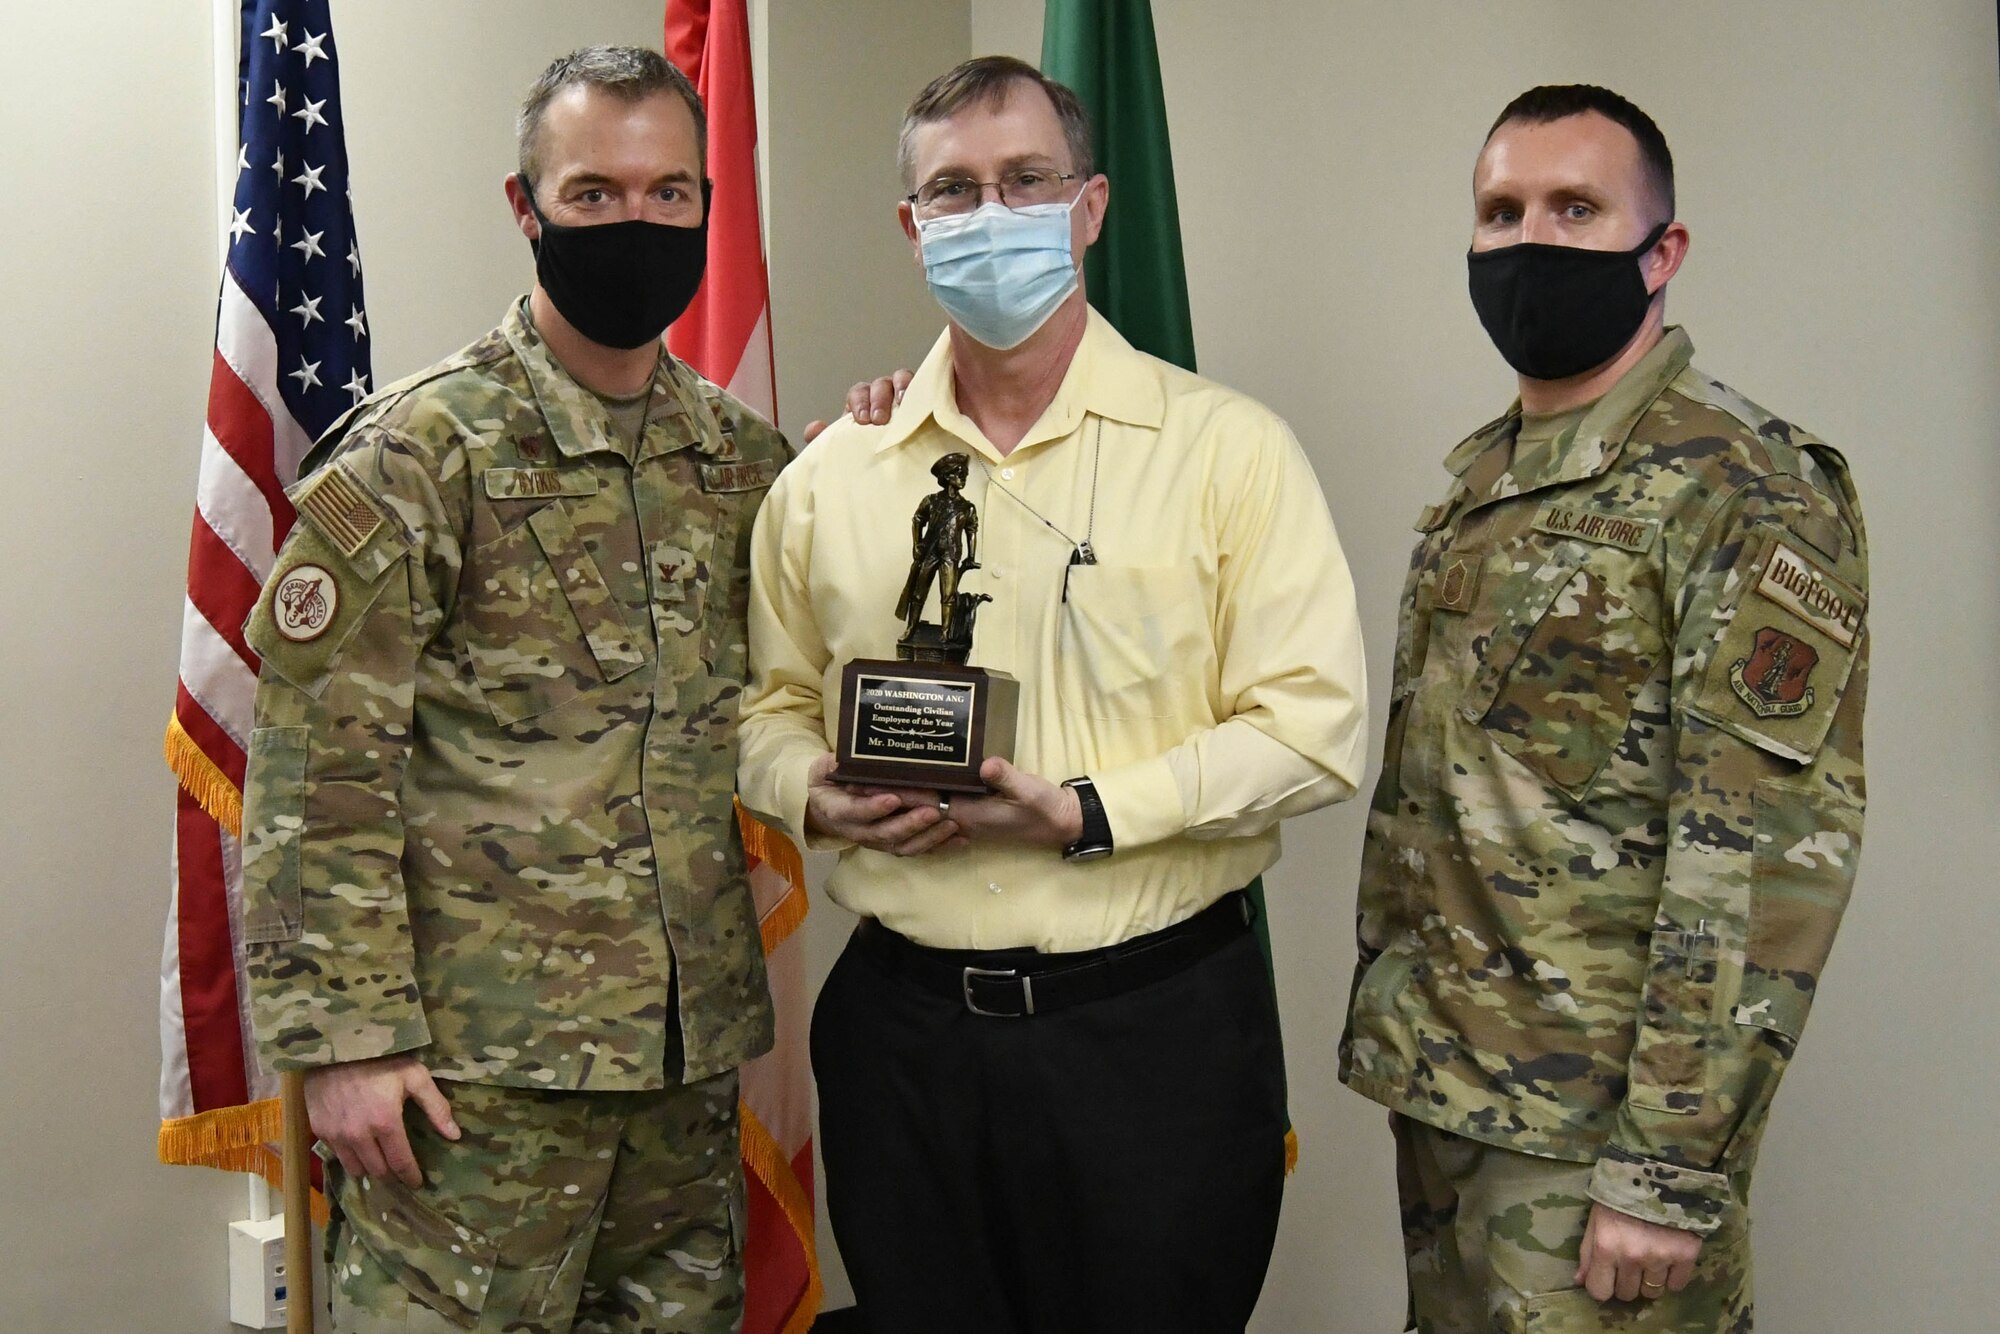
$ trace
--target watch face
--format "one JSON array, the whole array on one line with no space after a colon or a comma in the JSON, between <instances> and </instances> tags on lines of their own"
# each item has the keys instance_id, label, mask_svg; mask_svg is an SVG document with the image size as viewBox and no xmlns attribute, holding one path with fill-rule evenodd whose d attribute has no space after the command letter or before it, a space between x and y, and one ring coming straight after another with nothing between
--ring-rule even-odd
<instances>
[{"instance_id":1,"label":"watch face","mask_svg":"<svg viewBox=\"0 0 2000 1334\"><path fill-rule=\"evenodd\" d=\"M1066 861L1077 862L1096 860L1109 856L1113 850L1110 846L1095 845L1065 851L1063 855Z\"/></svg>"}]
</instances>

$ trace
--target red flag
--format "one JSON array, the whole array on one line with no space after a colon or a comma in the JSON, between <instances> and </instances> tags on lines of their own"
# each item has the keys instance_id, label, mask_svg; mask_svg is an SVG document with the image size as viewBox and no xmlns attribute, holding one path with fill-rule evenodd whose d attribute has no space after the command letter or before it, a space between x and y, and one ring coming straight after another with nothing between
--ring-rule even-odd
<instances>
[{"instance_id":1,"label":"red flag","mask_svg":"<svg viewBox=\"0 0 2000 1334\"><path fill-rule=\"evenodd\" d=\"M757 129L748 23L744 0L668 0L665 23L666 53L694 82L708 115L708 170L714 186L709 224L709 251L705 279L691 306L669 331L668 344L674 354L775 423L776 407L767 276L763 253L757 175Z\"/></svg>"},{"instance_id":2,"label":"red flag","mask_svg":"<svg viewBox=\"0 0 2000 1334\"><path fill-rule=\"evenodd\" d=\"M822 1292L814 1239L812 1093L807 1043L809 1008L803 969L803 941L795 934L807 911L802 862L785 836L742 816L777 1018L777 1042L773 1052L743 1068L742 1146L749 1197L744 1334L804 1334L819 1310ZM708 116L708 173L713 182L706 275L695 301L668 333L668 347L687 364L775 423L775 382L757 178L757 129L747 11L744 0L667 0L664 50L695 84Z\"/></svg>"}]
</instances>

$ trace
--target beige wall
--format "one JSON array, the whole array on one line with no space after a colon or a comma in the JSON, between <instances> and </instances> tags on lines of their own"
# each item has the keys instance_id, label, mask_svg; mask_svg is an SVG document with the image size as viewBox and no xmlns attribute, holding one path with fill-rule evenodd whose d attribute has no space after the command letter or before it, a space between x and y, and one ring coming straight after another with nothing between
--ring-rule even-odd
<instances>
[{"instance_id":1,"label":"beige wall","mask_svg":"<svg viewBox=\"0 0 2000 1334\"><path fill-rule=\"evenodd\" d=\"M1862 885L1810 1037L1784 1094L1758 1186L1766 1327L1785 1332L1979 1329L1994 1213L1995 984L1979 950L2000 934L1985 846L2000 715L1991 687L2000 634L1992 585L2000 506L2000 131L1992 8L1982 0L1903 6L1685 3L1666 12L1524 0L1511 5L1157 1L1203 369L1270 400L1308 441L1355 564L1379 696L1408 521L1438 490L1443 449L1504 404L1508 386L1462 295L1466 181L1479 130L1510 94L1537 80L1591 78L1623 88L1658 116L1677 150L1695 251L1674 297L1708 368L1848 448L1867 502L1876 554L1875 800ZM0 177L13 185L11 243L0 251L0 382L14 502L0 540L0 669L7 676L0 869L11 915L0 958L0 1327L63 1334L118 1329L217 1334L224 1326L223 1222L244 1212L241 1178L154 1165L155 1004L171 787L157 756L172 676L216 279L207 7L109 0L95 7L13 6L0 24ZM553 6L522 0L338 0L336 13L379 379L412 370L484 330L528 277L528 255L501 206L513 100L548 54L589 40L657 40L659 0ZM902 105L924 79L972 50L1037 51L1040 0L756 2L768 50L765 138L782 419L789 428L833 405L850 378L920 356L938 322L893 228L891 140ZM1258 1330L1386 1331L1401 1308L1389 1168L1379 1114L1335 1085L1331 1052L1346 988L1358 807L1298 821L1273 889L1296 1112L1306 1143ZM829 965L844 923L822 902L808 930L816 973Z\"/></svg>"},{"instance_id":2,"label":"beige wall","mask_svg":"<svg viewBox=\"0 0 2000 1334\"><path fill-rule=\"evenodd\" d=\"M17 1330L144 1328L138 1313L159 1309L174 1329L220 1331L218 1289L190 1294L180 1272L192 1265L220 1274L224 1220L245 1203L241 1177L176 1172L155 1164L158 964L164 919L172 789L158 756L173 674L215 295L216 254L207 12L130 3L116 17L55 6L14 6L0 24L0 170L9 216L0 257L0 385L6 402L0 445L12 491L0 544L0 874L8 925L0 935L0 1325ZM184 1236L178 1229L189 1218L216 1220Z\"/></svg>"},{"instance_id":3,"label":"beige wall","mask_svg":"<svg viewBox=\"0 0 2000 1334\"><path fill-rule=\"evenodd\" d=\"M1991 1328L1984 1287L1998 1217L1993 942L2000 937L1991 848L2000 716L1995 700L2000 484L2000 123L1993 5L1984 0L1895 5L1794 0L1636 7L1522 0L1509 4L1155 0L1202 370L1265 398L1291 420L1315 461L1354 566L1372 665L1378 739L1395 601L1417 511L1442 493L1444 450L1507 404L1509 379L1470 311L1463 284L1471 164L1484 128L1511 95L1537 82L1599 81L1624 91L1657 118L1674 148L1693 251L1672 298L1709 371L1844 447L1860 484L1873 538L1875 672L1868 731L1874 792L1861 882L1806 1042L1778 1103L1758 1182L1761 1329L1854 1333ZM1349 934L1362 811L1352 806L1295 822L1271 889L1295 1112L1306 1144L1256 1330L1343 1334L1392 1329L1401 1304L1389 1149L1380 1111L1337 1087L1333 1057L1353 954ZM1038 55L1041 0L974 0L974 48Z\"/></svg>"}]
</instances>

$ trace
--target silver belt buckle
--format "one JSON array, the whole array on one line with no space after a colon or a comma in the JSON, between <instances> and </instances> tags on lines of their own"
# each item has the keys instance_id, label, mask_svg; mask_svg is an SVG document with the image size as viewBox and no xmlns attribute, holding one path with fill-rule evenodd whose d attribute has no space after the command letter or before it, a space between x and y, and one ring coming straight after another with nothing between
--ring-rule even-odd
<instances>
[{"instance_id":1,"label":"silver belt buckle","mask_svg":"<svg viewBox=\"0 0 2000 1334\"><path fill-rule=\"evenodd\" d=\"M1021 976L1017 969L995 969L967 966L962 969L962 995L967 1009L975 1014L987 1017L1019 1017L1030 1016L1035 1013L1031 977ZM1024 1012L1020 1014L988 1010L981 1007L974 998L972 986L975 977L1019 980L1024 1003Z\"/></svg>"}]
</instances>

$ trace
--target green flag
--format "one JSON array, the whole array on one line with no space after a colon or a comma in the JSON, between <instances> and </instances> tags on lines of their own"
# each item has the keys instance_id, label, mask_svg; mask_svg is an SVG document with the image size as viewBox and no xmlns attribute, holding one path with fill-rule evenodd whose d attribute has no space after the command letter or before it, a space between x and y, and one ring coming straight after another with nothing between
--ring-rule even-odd
<instances>
[{"instance_id":1,"label":"green flag","mask_svg":"<svg viewBox=\"0 0 2000 1334\"><path fill-rule=\"evenodd\" d=\"M1111 180L1111 199L1102 233L1085 257L1085 280L1090 301L1134 347L1191 371L1196 367L1163 89L1149 0L1046 0L1041 72L1075 91L1093 121L1095 168ZM1247 888L1255 910L1255 929L1274 991L1276 985L1261 876ZM1287 1129L1287 1171L1296 1160L1296 1135Z\"/></svg>"},{"instance_id":2,"label":"green flag","mask_svg":"<svg viewBox=\"0 0 2000 1334\"><path fill-rule=\"evenodd\" d=\"M1089 112L1094 126L1095 168L1109 177L1113 192L1102 235L1086 255L1085 278L1090 301L1134 347L1189 370L1195 369L1195 350L1188 302L1167 121L1149 0L1046 0L1042 73L1074 90Z\"/></svg>"}]
</instances>

